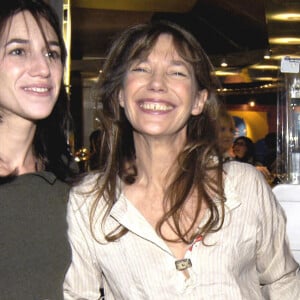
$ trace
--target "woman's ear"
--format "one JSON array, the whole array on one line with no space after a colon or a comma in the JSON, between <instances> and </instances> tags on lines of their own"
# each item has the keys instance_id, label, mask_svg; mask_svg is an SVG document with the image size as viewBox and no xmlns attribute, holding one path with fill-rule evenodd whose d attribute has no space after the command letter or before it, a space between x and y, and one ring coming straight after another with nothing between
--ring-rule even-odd
<instances>
[{"instance_id":1,"label":"woman's ear","mask_svg":"<svg viewBox=\"0 0 300 300\"><path fill-rule=\"evenodd\" d=\"M194 104L192 108L191 114L195 116L200 114L203 110L204 105L208 97L208 93L206 89L203 90L199 91L198 91L195 98Z\"/></svg>"},{"instance_id":2,"label":"woman's ear","mask_svg":"<svg viewBox=\"0 0 300 300\"><path fill-rule=\"evenodd\" d=\"M118 99L119 97L119 102L120 106L124 108L124 92L122 88L119 92Z\"/></svg>"}]
</instances>

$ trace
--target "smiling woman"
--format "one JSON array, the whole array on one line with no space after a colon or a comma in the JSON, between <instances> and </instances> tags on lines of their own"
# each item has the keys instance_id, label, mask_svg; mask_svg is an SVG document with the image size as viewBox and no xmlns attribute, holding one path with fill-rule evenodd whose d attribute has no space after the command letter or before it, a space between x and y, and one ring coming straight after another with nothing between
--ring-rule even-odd
<instances>
[{"instance_id":1,"label":"smiling woman","mask_svg":"<svg viewBox=\"0 0 300 300\"><path fill-rule=\"evenodd\" d=\"M70 249L66 236L66 224L65 217L66 203L69 186L67 182L71 181L76 171L69 151L65 133L65 125L69 117L67 106L67 97L62 80L66 53L57 16L51 7L39 0L11 0L0 4L0 164L0 232L1 237L0 258L0 299L62 299L62 283L66 269L70 260Z\"/></svg>"},{"instance_id":2,"label":"smiling woman","mask_svg":"<svg viewBox=\"0 0 300 300\"><path fill-rule=\"evenodd\" d=\"M285 238L285 216L275 199L270 188L253 166L236 162L223 163L223 155L218 146L219 106L215 91L218 86L211 63L202 48L194 37L182 28L167 22L155 22L135 26L125 30L113 44L109 52L99 83L99 99L102 104L100 120L103 131L100 150L101 160L99 171L87 176L82 183L72 189L68 209L69 236L72 248L72 262L65 279L64 287L65 299L99 299L101 286L107 299L172 299L176 300L221 299L255 300L284 298L296 300L300 298L299 267L292 256Z\"/></svg>"},{"instance_id":3,"label":"smiling woman","mask_svg":"<svg viewBox=\"0 0 300 300\"><path fill-rule=\"evenodd\" d=\"M134 61L125 76L124 88L121 89L119 94L120 104L124 109L127 118L138 134L135 138L138 139L141 133L154 136L170 136L174 133L185 132L182 134L176 134L177 143L183 145L185 142L185 134L188 118L192 115L198 115L202 112L204 104L207 98L207 90L197 91L196 86L196 80L191 65L179 56L173 45L172 36L166 34L158 37L158 41L149 55L146 59Z\"/></svg>"},{"instance_id":4,"label":"smiling woman","mask_svg":"<svg viewBox=\"0 0 300 300\"><path fill-rule=\"evenodd\" d=\"M2 118L7 122L11 122L20 119L30 122L47 117L51 112L57 100L61 84L63 68L61 58L61 52L57 37L54 30L44 18L39 21L44 31L45 37L43 35L38 24L30 12L25 11L17 14L11 19L10 26L6 26L2 36L2 44L5 46L0 49L0 57L2 57L0 72L0 78L2 85L0 92L0 101Z\"/></svg>"}]
</instances>

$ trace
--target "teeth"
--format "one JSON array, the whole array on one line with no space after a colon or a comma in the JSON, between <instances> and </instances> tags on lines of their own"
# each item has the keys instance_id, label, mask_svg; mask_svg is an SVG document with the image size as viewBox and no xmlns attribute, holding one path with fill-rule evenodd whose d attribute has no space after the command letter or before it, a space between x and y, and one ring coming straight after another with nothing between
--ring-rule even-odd
<instances>
[{"instance_id":1,"label":"teeth","mask_svg":"<svg viewBox=\"0 0 300 300\"><path fill-rule=\"evenodd\" d=\"M158 103L142 103L140 106L141 108L149 110L158 111L164 111L171 110L172 108L172 106L164 104Z\"/></svg>"},{"instance_id":2,"label":"teeth","mask_svg":"<svg viewBox=\"0 0 300 300\"><path fill-rule=\"evenodd\" d=\"M32 91L36 92L41 93L49 91L49 89L47 88L37 87L34 87L30 88L25 88L25 91Z\"/></svg>"}]
</instances>

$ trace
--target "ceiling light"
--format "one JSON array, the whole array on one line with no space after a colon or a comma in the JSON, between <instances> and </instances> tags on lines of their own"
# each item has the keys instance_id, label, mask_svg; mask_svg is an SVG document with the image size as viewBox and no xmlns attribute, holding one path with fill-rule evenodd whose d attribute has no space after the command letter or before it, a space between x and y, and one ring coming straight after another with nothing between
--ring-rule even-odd
<instances>
[{"instance_id":1,"label":"ceiling light","mask_svg":"<svg viewBox=\"0 0 300 300\"><path fill-rule=\"evenodd\" d=\"M300 21L300 13L290 12L289 13L285 13L271 14L266 17L270 20L281 21L288 21L292 22L296 21Z\"/></svg>"},{"instance_id":2,"label":"ceiling light","mask_svg":"<svg viewBox=\"0 0 300 300\"><path fill-rule=\"evenodd\" d=\"M258 81L278 81L278 79L273 77L255 77L254 79Z\"/></svg>"},{"instance_id":3,"label":"ceiling light","mask_svg":"<svg viewBox=\"0 0 300 300\"><path fill-rule=\"evenodd\" d=\"M251 107L255 107L256 103L254 100L252 100L248 102L248 105Z\"/></svg>"},{"instance_id":4,"label":"ceiling light","mask_svg":"<svg viewBox=\"0 0 300 300\"><path fill-rule=\"evenodd\" d=\"M227 71L218 70L213 73L217 76L228 76L237 75L238 73L239 72Z\"/></svg>"},{"instance_id":5,"label":"ceiling light","mask_svg":"<svg viewBox=\"0 0 300 300\"><path fill-rule=\"evenodd\" d=\"M264 59L270 59L271 57L272 52L271 49L267 49L269 50L266 50L264 55Z\"/></svg>"},{"instance_id":6,"label":"ceiling light","mask_svg":"<svg viewBox=\"0 0 300 300\"><path fill-rule=\"evenodd\" d=\"M227 67L228 65L228 64L225 59L222 59L220 66L223 67Z\"/></svg>"},{"instance_id":7,"label":"ceiling light","mask_svg":"<svg viewBox=\"0 0 300 300\"><path fill-rule=\"evenodd\" d=\"M273 65L251 65L253 66L248 67L252 69L256 69L271 70L278 70L279 68L279 66Z\"/></svg>"},{"instance_id":8,"label":"ceiling light","mask_svg":"<svg viewBox=\"0 0 300 300\"><path fill-rule=\"evenodd\" d=\"M294 37L272 37L274 38L269 38L269 43L272 44L285 44L296 45L300 44L300 38Z\"/></svg>"},{"instance_id":9,"label":"ceiling light","mask_svg":"<svg viewBox=\"0 0 300 300\"><path fill-rule=\"evenodd\" d=\"M298 55L292 55L289 53L290 54L284 53L286 54L283 54L272 56L272 59L277 60L281 60L283 58L289 56L287 57L296 58L300 58L300 56Z\"/></svg>"}]
</instances>

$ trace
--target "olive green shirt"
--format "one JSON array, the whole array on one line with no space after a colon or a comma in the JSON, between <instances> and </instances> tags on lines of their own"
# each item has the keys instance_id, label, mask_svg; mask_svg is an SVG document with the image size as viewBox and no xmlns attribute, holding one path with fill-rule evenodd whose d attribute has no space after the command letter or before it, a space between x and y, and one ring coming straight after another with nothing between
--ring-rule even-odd
<instances>
[{"instance_id":1,"label":"olive green shirt","mask_svg":"<svg viewBox=\"0 0 300 300\"><path fill-rule=\"evenodd\" d=\"M67 225L65 216L67 199L69 187L55 177L52 173L44 171L17 176L11 183L0 184L0 300L56 300L63 299L62 292L62 283L71 258L71 253L66 233Z\"/></svg>"}]
</instances>

